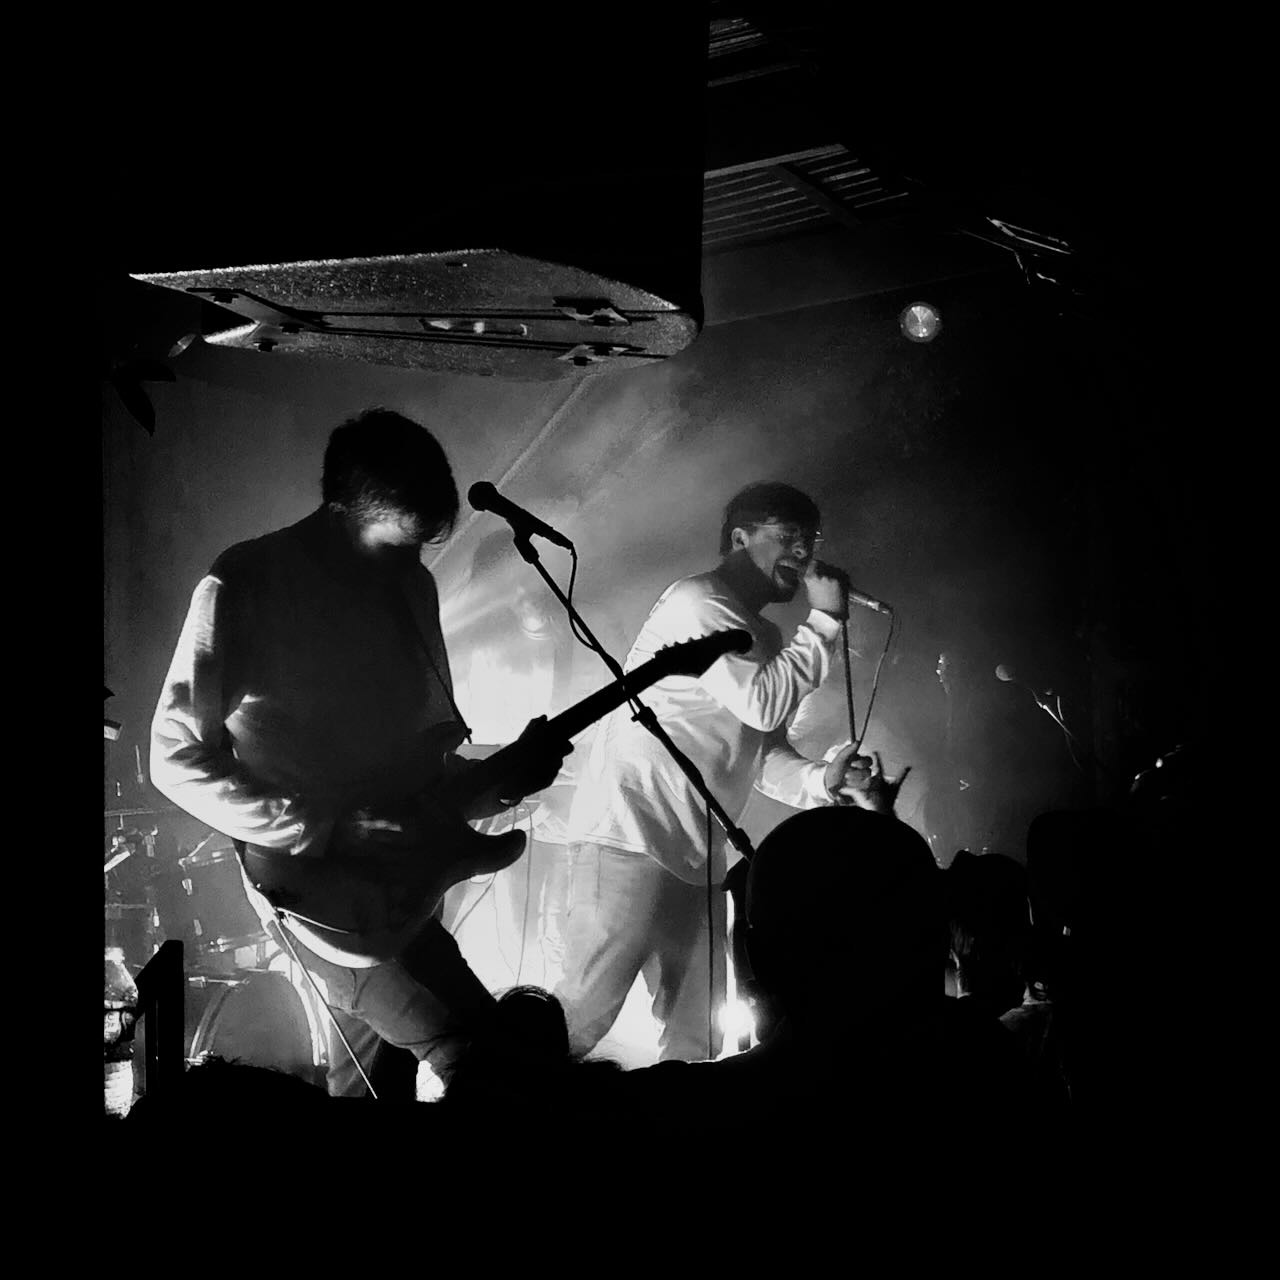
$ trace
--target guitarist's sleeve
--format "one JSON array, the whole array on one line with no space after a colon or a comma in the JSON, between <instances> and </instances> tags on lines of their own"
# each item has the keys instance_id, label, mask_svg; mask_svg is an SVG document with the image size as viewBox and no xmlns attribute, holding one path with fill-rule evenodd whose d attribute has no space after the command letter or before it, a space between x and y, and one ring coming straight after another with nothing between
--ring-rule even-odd
<instances>
[{"instance_id":1,"label":"guitarist's sleeve","mask_svg":"<svg viewBox=\"0 0 1280 1280\"><path fill-rule=\"evenodd\" d=\"M326 840L333 822L305 812L300 800L256 783L246 775L231 750L225 724L236 681L230 668L235 644L234 623L224 580L210 573L196 587L152 722L150 768L153 785L172 802L221 834L268 848L300 853Z\"/></svg>"}]
</instances>

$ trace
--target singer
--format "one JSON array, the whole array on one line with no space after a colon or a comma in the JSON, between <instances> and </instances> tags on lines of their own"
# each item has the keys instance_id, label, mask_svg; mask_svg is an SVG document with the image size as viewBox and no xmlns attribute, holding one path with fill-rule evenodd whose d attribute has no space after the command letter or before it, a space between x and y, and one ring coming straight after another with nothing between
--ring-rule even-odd
<instances>
[{"instance_id":1,"label":"singer","mask_svg":"<svg viewBox=\"0 0 1280 1280\"><path fill-rule=\"evenodd\" d=\"M718 567L677 581L661 594L625 659L629 671L667 645L724 628L745 628L754 638L749 653L722 657L699 678L675 677L657 683L643 698L677 746L689 756L731 819L738 820L755 788L800 810L849 799L866 807L891 807L893 799L877 789L870 763L847 746L828 763L804 758L788 742L785 726L805 695L822 683L830 667L845 606L840 578L813 560L820 519L816 503L786 483L757 483L737 493L724 511ZM710 895L715 936L709 949L706 868L710 856L712 884L721 885L726 873L725 836L667 751L623 706L600 724L570 812L568 906L564 921L565 972L556 992L564 1004L575 1051L589 1052L611 1028L639 971L644 973L659 1024L661 1059L693 1061L718 1053L722 1036L717 1025L708 1030L709 988L714 984L716 1005L723 1002L725 909L723 892ZM812 608L789 642L762 612L769 604L789 602L802 587Z\"/></svg>"}]
</instances>

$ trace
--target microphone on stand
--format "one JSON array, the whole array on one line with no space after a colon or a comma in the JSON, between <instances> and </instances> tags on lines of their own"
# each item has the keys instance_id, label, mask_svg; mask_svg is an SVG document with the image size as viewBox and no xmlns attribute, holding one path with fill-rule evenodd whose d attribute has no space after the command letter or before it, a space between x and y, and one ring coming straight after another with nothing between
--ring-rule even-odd
<instances>
[{"instance_id":1,"label":"microphone on stand","mask_svg":"<svg viewBox=\"0 0 1280 1280\"><path fill-rule=\"evenodd\" d=\"M1051 689L1044 690L1043 694L1035 690L1024 680L1019 680L1017 670L1003 662L996 669L996 680L1002 680L1007 685L1021 685L1036 701L1036 705L1065 734L1069 744L1074 741L1083 751L1084 745L1066 726L1066 722L1062 715L1062 699ZM1057 698L1057 708L1050 702L1051 698Z\"/></svg>"},{"instance_id":2,"label":"microphone on stand","mask_svg":"<svg viewBox=\"0 0 1280 1280\"><path fill-rule=\"evenodd\" d=\"M507 521L512 527L517 536L524 537L536 535L566 549L573 550L573 543L568 537L501 495L492 483L483 480L472 485L468 492L468 500L475 511L488 511Z\"/></svg>"},{"instance_id":3,"label":"microphone on stand","mask_svg":"<svg viewBox=\"0 0 1280 1280\"><path fill-rule=\"evenodd\" d=\"M1074 764L1083 772L1085 767L1077 757L1074 748L1079 747L1092 764L1113 782L1118 778L1115 769L1082 743L1066 723L1061 707L1061 697L1051 688L1046 688L1042 694L1020 679L1015 668L1003 663L995 667L995 676L1002 682L1019 684L1030 692L1039 708L1045 712L1062 731L1066 738L1068 751ZM1051 697L1057 701L1056 709L1049 701Z\"/></svg>"},{"instance_id":4,"label":"microphone on stand","mask_svg":"<svg viewBox=\"0 0 1280 1280\"><path fill-rule=\"evenodd\" d=\"M995 667L995 675L1000 681L1015 683L1029 690L1038 705L1056 719L1056 715L1052 708L1047 704L1047 699L1054 696L1054 691L1050 688L1045 690L1043 695L1020 679L1015 668L1003 663Z\"/></svg>"}]
</instances>

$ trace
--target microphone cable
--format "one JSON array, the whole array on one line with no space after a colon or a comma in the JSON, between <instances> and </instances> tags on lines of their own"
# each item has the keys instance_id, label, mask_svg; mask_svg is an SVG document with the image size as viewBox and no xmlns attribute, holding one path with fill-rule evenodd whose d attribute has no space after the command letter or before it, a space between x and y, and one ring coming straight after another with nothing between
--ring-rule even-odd
<instances>
[{"instance_id":1,"label":"microphone cable","mask_svg":"<svg viewBox=\"0 0 1280 1280\"><path fill-rule=\"evenodd\" d=\"M338 1022L333 1009L325 995L320 990L315 978L297 954L277 905L258 890L271 910L273 922L280 939L289 953L291 960L301 970L317 999L325 1010L333 1029L337 1034L374 1101L378 1101L378 1096L367 1073ZM246 880L256 888L256 884L249 875L245 864L243 847L237 840L235 851L238 863Z\"/></svg>"},{"instance_id":2,"label":"microphone cable","mask_svg":"<svg viewBox=\"0 0 1280 1280\"><path fill-rule=\"evenodd\" d=\"M493 872L481 892L467 908L460 918L449 931L451 935L456 938L457 934L466 920L494 886L498 872Z\"/></svg>"},{"instance_id":3,"label":"microphone cable","mask_svg":"<svg viewBox=\"0 0 1280 1280\"><path fill-rule=\"evenodd\" d=\"M378 1096L366 1071L337 1020L333 1008L321 992L314 977L300 959L289 938L287 930L274 903L270 903L279 934L293 961L306 977L317 998L325 1009L331 1024L356 1068L367 1089L370 1096L374 1101L378 1101Z\"/></svg>"},{"instance_id":4,"label":"microphone cable","mask_svg":"<svg viewBox=\"0 0 1280 1280\"><path fill-rule=\"evenodd\" d=\"M714 932L712 866L712 843L713 839L712 816L710 804L704 805L706 822L706 849L705 870L706 904L708 932L708 1005L707 1024L708 1046L708 1061L715 1061L713 1028L715 983L714 978Z\"/></svg>"},{"instance_id":5,"label":"microphone cable","mask_svg":"<svg viewBox=\"0 0 1280 1280\"><path fill-rule=\"evenodd\" d=\"M857 736L855 754L860 754L861 748L871 721L871 715L879 685L882 667L894 639L898 623L897 614L889 613L890 626L874 670L872 689L869 697L861 734ZM851 674L849 660L849 649L846 617L843 623L844 633L846 669L851 691ZM852 695L849 691L849 707L852 727Z\"/></svg>"},{"instance_id":6,"label":"microphone cable","mask_svg":"<svg viewBox=\"0 0 1280 1280\"><path fill-rule=\"evenodd\" d=\"M522 917L519 954L515 978L516 985L520 985L524 963L529 920L529 913L531 894L533 842L534 842L532 815L532 811L528 814L527 843L525 854L526 868L524 907Z\"/></svg>"},{"instance_id":7,"label":"microphone cable","mask_svg":"<svg viewBox=\"0 0 1280 1280\"><path fill-rule=\"evenodd\" d=\"M520 984L525 952L525 934L527 930L531 885L532 810L522 803L519 807L525 810L525 820L528 825L521 828L526 834L526 849L523 856L526 863L525 892L521 938L517 966L511 966L502 945L502 922L496 892L493 898L495 942L498 955L506 969L513 974L515 986ZM496 879L502 872L494 872L490 883L485 892L496 883Z\"/></svg>"}]
</instances>

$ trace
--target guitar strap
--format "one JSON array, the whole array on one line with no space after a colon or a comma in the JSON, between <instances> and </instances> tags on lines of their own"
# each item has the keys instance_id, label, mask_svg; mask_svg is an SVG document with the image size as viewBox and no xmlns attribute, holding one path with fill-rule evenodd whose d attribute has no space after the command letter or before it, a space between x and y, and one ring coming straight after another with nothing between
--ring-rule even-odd
<instances>
[{"instance_id":1,"label":"guitar strap","mask_svg":"<svg viewBox=\"0 0 1280 1280\"><path fill-rule=\"evenodd\" d=\"M415 603L422 604L408 594L412 575L406 575L402 583L395 584L387 592L388 603L399 624L414 640L426 657L432 672L451 709L465 740L470 741L472 736L471 731L454 698L451 682L446 676L447 666L447 656L442 651L439 662L430 644L425 617L421 616L423 610L414 607ZM443 661L445 669L440 669Z\"/></svg>"}]
</instances>

